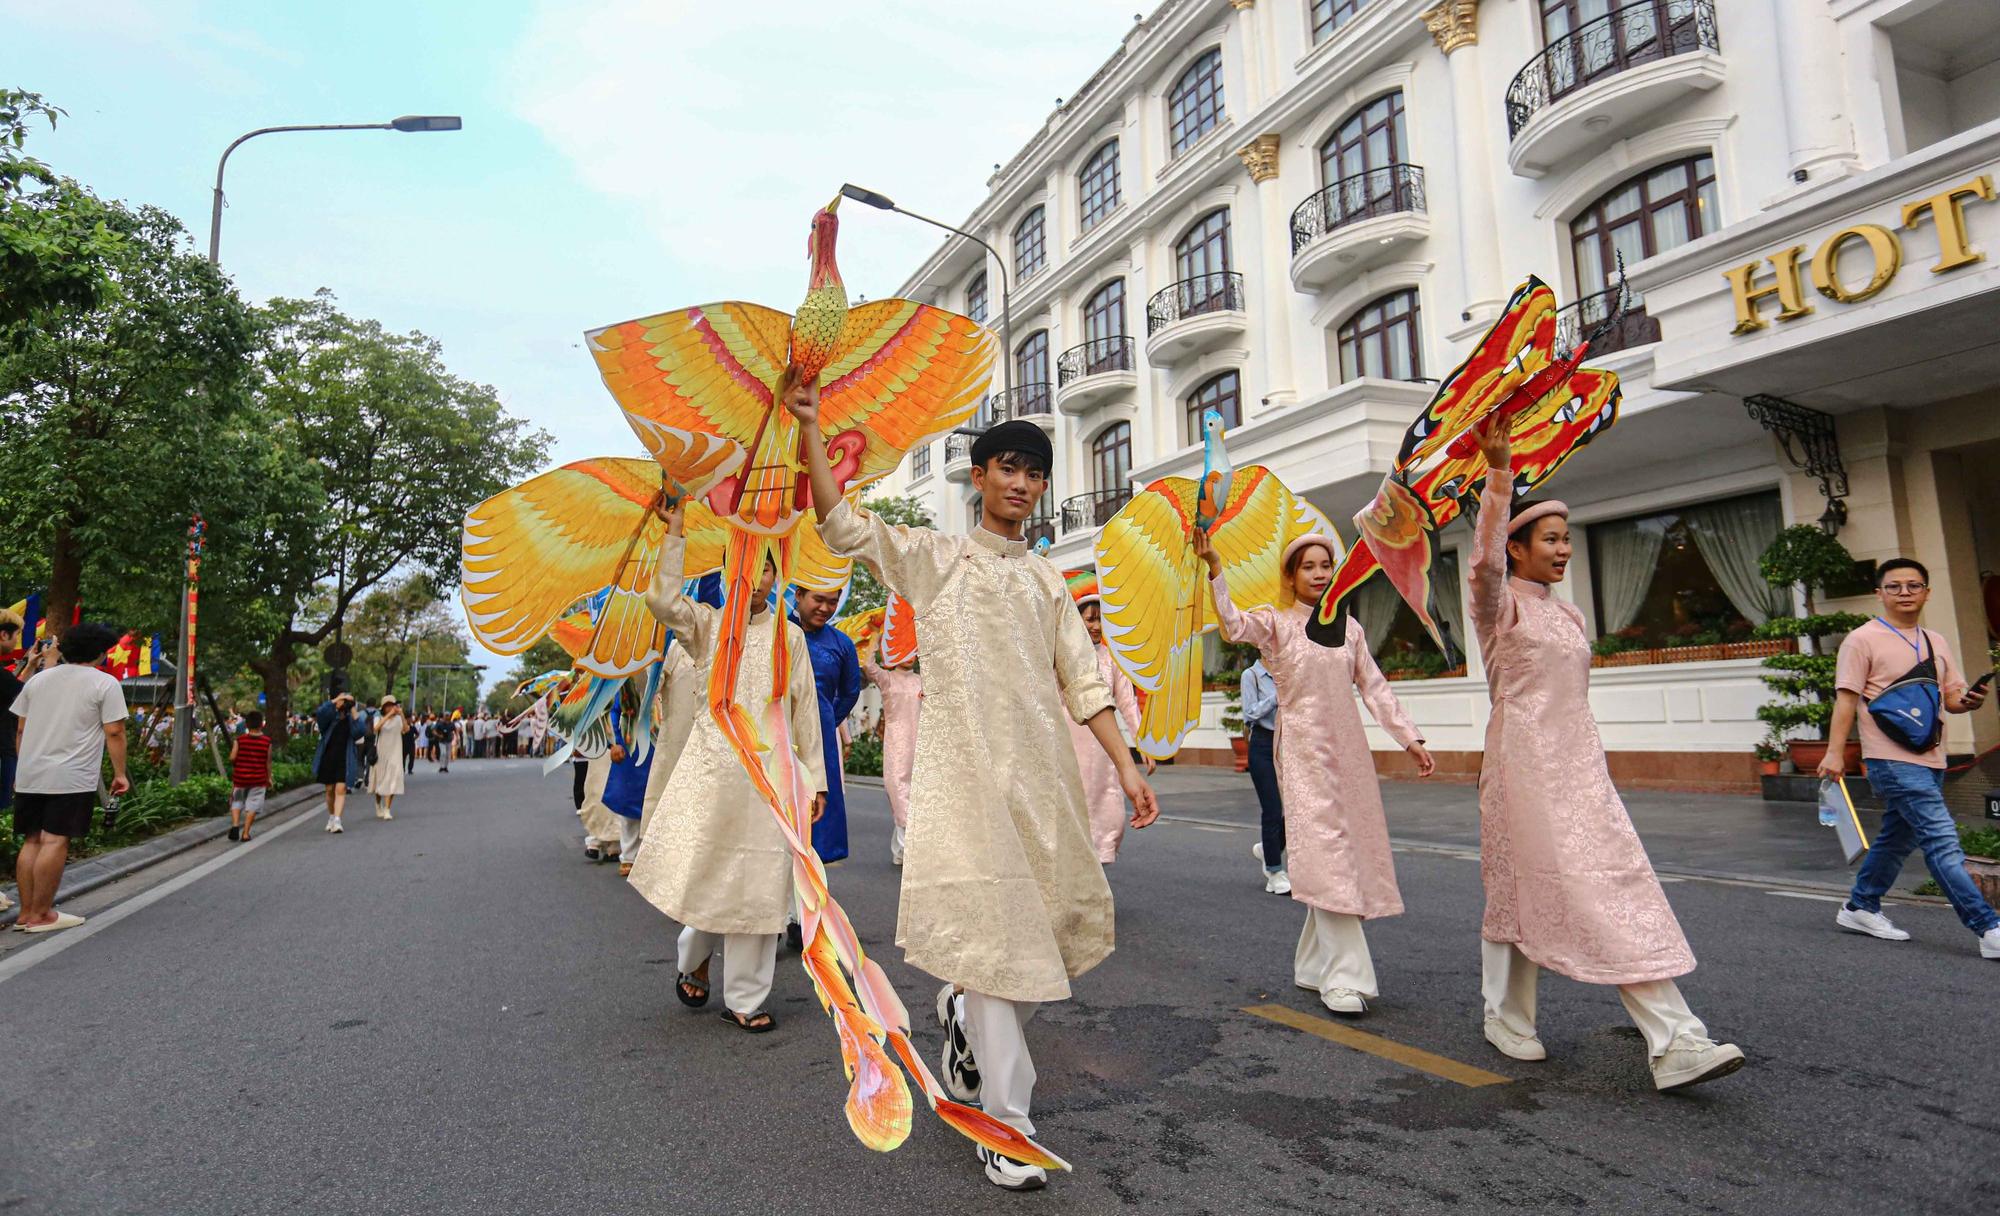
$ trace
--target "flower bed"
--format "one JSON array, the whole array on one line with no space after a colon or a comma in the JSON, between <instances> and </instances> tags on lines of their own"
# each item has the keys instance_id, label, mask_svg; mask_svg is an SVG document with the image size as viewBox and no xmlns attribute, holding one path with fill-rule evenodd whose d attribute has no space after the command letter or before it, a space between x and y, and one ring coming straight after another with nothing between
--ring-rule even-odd
<instances>
[{"instance_id":1,"label":"flower bed","mask_svg":"<svg viewBox=\"0 0 2000 1216\"><path fill-rule=\"evenodd\" d=\"M1797 652L1797 644L1795 639L1757 640L1674 647L1621 650L1614 653L1592 655L1592 666L1600 668L1764 658L1772 655Z\"/></svg>"}]
</instances>

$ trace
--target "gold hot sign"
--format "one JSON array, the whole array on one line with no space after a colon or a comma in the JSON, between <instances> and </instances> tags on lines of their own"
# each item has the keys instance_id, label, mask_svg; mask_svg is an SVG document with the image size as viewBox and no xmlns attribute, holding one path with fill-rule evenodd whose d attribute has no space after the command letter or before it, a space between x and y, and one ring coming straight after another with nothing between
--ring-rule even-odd
<instances>
[{"instance_id":1,"label":"gold hot sign","mask_svg":"<svg viewBox=\"0 0 2000 1216\"><path fill-rule=\"evenodd\" d=\"M1861 223L1842 228L1822 241L1806 265L1813 285L1821 295L1841 303L1861 302L1881 292L1902 268L1902 246L1896 232L1879 224ZM1776 321L1792 321L1815 311L1804 295L1801 262L1807 247L1797 245L1723 272L1734 296L1736 323L1732 333L1740 335L1768 328L1769 321L1759 313L1759 305L1768 298L1777 301ZM1931 196L1903 204L1900 228L1914 231L1926 218L1937 227L1940 255L1930 271L1940 274L1981 262L1986 255L1970 246L1963 210L1966 200L1993 201L1997 195L1991 175L1983 174ZM1858 257L1865 248L1873 270L1865 281L1853 286L1859 275L1842 276L1843 258ZM1772 273L1768 281L1758 281L1768 264Z\"/></svg>"}]
</instances>

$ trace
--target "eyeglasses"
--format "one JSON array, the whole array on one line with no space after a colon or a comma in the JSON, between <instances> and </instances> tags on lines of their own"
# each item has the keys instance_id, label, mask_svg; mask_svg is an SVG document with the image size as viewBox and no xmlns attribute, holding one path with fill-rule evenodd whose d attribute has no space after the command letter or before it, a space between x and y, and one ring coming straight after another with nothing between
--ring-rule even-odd
<instances>
[{"instance_id":1,"label":"eyeglasses","mask_svg":"<svg viewBox=\"0 0 2000 1216\"><path fill-rule=\"evenodd\" d=\"M1927 590L1929 586L1925 583L1892 583L1882 585L1880 590L1889 594L1913 594Z\"/></svg>"}]
</instances>

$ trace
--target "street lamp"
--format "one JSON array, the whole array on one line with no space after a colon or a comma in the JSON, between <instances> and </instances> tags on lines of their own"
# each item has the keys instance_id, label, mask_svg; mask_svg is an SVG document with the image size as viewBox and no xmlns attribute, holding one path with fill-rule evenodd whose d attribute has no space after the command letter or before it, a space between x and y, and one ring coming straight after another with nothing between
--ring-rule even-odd
<instances>
[{"instance_id":1,"label":"street lamp","mask_svg":"<svg viewBox=\"0 0 2000 1216\"><path fill-rule=\"evenodd\" d=\"M219 160L213 193L208 259L212 266L219 264L219 238L225 199L223 187L224 175L230 154L243 143L260 135L287 132L366 130L389 130L406 133L462 130L462 118L454 115L403 115L383 123L286 125L261 128L243 134L229 144ZM174 727L170 761L170 781L176 785L188 776L193 716L193 709L184 675L177 675ZM189 648L188 611L190 588L185 580L180 616L177 673L186 672Z\"/></svg>"},{"instance_id":2,"label":"street lamp","mask_svg":"<svg viewBox=\"0 0 2000 1216\"><path fill-rule=\"evenodd\" d=\"M1011 395L1011 363L1013 356L1009 304L1009 283L1005 261L994 247L973 233L899 207L889 197L848 182L840 188L843 196L868 206L898 213L963 237L978 244L991 254L999 270L1001 282L1001 336L1003 344L1003 391L1010 409L1014 406Z\"/></svg>"}]
</instances>

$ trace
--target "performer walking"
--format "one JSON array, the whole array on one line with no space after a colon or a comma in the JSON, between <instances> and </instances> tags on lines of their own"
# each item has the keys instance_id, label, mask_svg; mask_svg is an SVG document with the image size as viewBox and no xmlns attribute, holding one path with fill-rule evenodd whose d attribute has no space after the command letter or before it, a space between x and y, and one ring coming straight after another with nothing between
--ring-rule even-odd
<instances>
[{"instance_id":1,"label":"performer walking","mask_svg":"<svg viewBox=\"0 0 2000 1216\"><path fill-rule=\"evenodd\" d=\"M709 962L718 944L723 950L724 1017L751 1034L774 1030L776 1021L766 1008L774 978L778 937L786 925L792 902L792 862L783 834L710 713L697 714L685 746L662 792L656 827L668 847L643 850L629 881L648 901L684 926L678 942L678 997L688 1007L703 1007L709 999ZM782 694L797 764L815 797L813 819L823 814L826 788L817 697L803 633L796 624L780 620L774 630L769 604L778 571L768 563L755 595L734 694L736 703L757 714L772 698L774 643L789 646L790 682ZM714 655L724 613L682 594L684 559L681 511L668 511L669 530L646 601L655 616L673 630L676 648L685 648L694 667L705 671ZM773 761L765 761L773 783L782 780Z\"/></svg>"},{"instance_id":2,"label":"performer walking","mask_svg":"<svg viewBox=\"0 0 2000 1216\"><path fill-rule=\"evenodd\" d=\"M893 526L843 500L822 443L802 442L822 537L836 555L858 557L913 608L925 667L925 707L917 741L897 937L910 964L945 981L937 1001L945 1033L944 1086L956 1097L979 1100L988 1114L1032 1136L1030 1108L1036 1074L1024 1030L1042 1002L1068 998L1071 980L1097 965L1113 950L1113 899L1092 845L1076 759L1057 718L1087 722L1135 806L1133 826L1147 827L1159 814L1153 792L1130 758L1085 630L1055 566L1028 551L1021 527L1047 489L1053 447L1038 425L1014 419L987 430L971 447L972 480L982 499L982 523L966 536L947 536L930 529ZM980 1147L987 1180L1011 1191L1045 1186L1045 1171ZM804 384L786 392L786 407L817 435L818 389Z\"/></svg>"},{"instance_id":3,"label":"performer walking","mask_svg":"<svg viewBox=\"0 0 2000 1216\"><path fill-rule=\"evenodd\" d=\"M612 707L609 721L613 741L608 753L610 764L601 801L612 815L619 845L619 874L629 876L640 847L644 792L649 783L650 767L657 758L650 748L643 760L638 758L633 739L643 719L638 710L637 699L628 683Z\"/></svg>"},{"instance_id":4,"label":"performer walking","mask_svg":"<svg viewBox=\"0 0 2000 1216\"><path fill-rule=\"evenodd\" d=\"M1481 944L1486 1037L1501 1053L1528 1062L1547 1058L1536 1031L1536 987L1543 966L1585 983L1616 984L1626 1009L1645 1038L1656 1088L1669 1091L1729 1075L1745 1062L1740 1048L1713 1042L1673 981L1695 967L1693 956L1611 779L1588 698L1591 647L1578 609L1551 596L1551 585L1563 579L1571 552L1566 506L1558 502L1512 504L1511 441L1505 420L1490 420L1475 433L1489 466L1475 529L1470 592L1471 613L1486 666L1492 706L1480 779L1482 868L1486 897Z\"/></svg>"},{"instance_id":5,"label":"performer walking","mask_svg":"<svg viewBox=\"0 0 2000 1216\"><path fill-rule=\"evenodd\" d=\"M1289 605L1237 611L1208 535L1198 527L1193 533L1193 549L1208 567L1221 632L1228 640L1255 644L1278 689L1276 765L1286 824L1286 862L1292 897L1309 908L1295 953L1295 985L1318 993L1329 1011L1360 1016L1379 990L1362 922L1403 912L1373 757L1356 704L1357 691L1380 726L1417 761L1420 776L1429 777L1435 762L1371 656L1362 626L1350 617L1344 646L1323 647L1307 638L1304 627L1334 571L1334 544L1318 533L1297 538L1284 549L1280 562Z\"/></svg>"},{"instance_id":6,"label":"performer walking","mask_svg":"<svg viewBox=\"0 0 2000 1216\"><path fill-rule=\"evenodd\" d=\"M825 814L813 824L812 845L824 863L834 863L849 856L843 782L843 757L839 730L860 697L862 675L853 641L847 634L829 624L840 601L840 592L797 589L797 618L809 653L816 692L827 789Z\"/></svg>"},{"instance_id":7,"label":"performer walking","mask_svg":"<svg viewBox=\"0 0 2000 1216\"><path fill-rule=\"evenodd\" d=\"M861 661L862 674L879 689L882 699L881 737L884 785L894 821L890 852L893 866L903 866L908 820L908 811L923 681L916 668L916 659L906 666L884 668L870 659Z\"/></svg>"},{"instance_id":8,"label":"performer walking","mask_svg":"<svg viewBox=\"0 0 2000 1216\"><path fill-rule=\"evenodd\" d=\"M1092 838L1099 863L1110 864L1116 862L1128 819L1127 803L1116 771L1089 727L1070 720L1069 728L1078 761L1079 773L1087 804ZM1115 707L1133 736L1139 732L1140 716L1135 689L1122 670L1117 667L1103 639L1100 597L1094 577L1076 589L1075 603L1095 653L1100 676L1111 691ZM1148 776L1156 769L1156 762L1149 756L1145 761Z\"/></svg>"}]
</instances>

